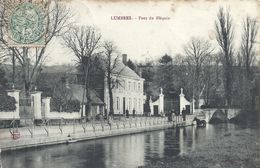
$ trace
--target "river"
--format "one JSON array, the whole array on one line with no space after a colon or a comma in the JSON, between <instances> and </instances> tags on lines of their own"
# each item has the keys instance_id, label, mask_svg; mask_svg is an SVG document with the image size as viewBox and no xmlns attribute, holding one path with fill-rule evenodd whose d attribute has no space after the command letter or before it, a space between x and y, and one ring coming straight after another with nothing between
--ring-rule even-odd
<instances>
[{"instance_id":1,"label":"river","mask_svg":"<svg viewBox=\"0 0 260 168\"><path fill-rule=\"evenodd\" d=\"M144 165L155 160L160 160L183 154L196 149L199 146L229 131L240 129L239 127L232 124L228 124L212 125L208 124L206 128L198 128L190 126L185 128L171 129L121 136L95 140L86 141L68 144L64 144L31 148L4 152L1 155L2 168L80 168L113 168L117 167L122 168L132 168Z\"/></svg>"}]
</instances>

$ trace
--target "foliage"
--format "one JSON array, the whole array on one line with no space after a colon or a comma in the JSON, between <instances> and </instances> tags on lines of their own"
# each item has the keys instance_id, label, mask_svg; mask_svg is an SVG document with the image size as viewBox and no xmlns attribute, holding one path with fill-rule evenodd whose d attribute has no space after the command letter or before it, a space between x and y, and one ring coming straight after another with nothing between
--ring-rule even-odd
<instances>
[{"instance_id":1,"label":"foliage","mask_svg":"<svg viewBox=\"0 0 260 168\"><path fill-rule=\"evenodd\" d=\"M149 103L149 98L147 98L144 105L144 114L147 115L151 112L150 106Z\"/></svg>"},{"instance_id":2,"label":"foliage","mask_svg":"<svg viewBox=\"0 0 260 168\"><path fill-rule=\"evenodd\" d=\"M16 108L15 104L16 102L15 98L8 95L7 94L5 90L7 89L7 82L8 82L6 78L6 74L3 68L1 66L0 69L0 111L8 112L9 111L14 111Z\"/></svg>"},{"instance_id":3,"label":"foliage","mask_svg":"<svg viewBox=\"0 0 260 168\"><path fill-rule=\"evenodd\" d=\"M50 102L51 110L51 111L64 112L79 112L80 110L80 102L77 100L70 100L65 103L63 103L63 100L59 98L52 98Z\"/></svg>"},{"instance_id":4,"label":"foliage","mask_svg":"<svg viewBox=\"0 0 260 168\"><path fill-rule=\"evenodd\" d=\"M56 85L54 89L53 96L53 97L51 100L51 111L66 112L78 112L80 109L80 102L77 100L73 99L73 95L71 90L67 87L66 77L63 77Z\"/></svg>"},{"instance_id":5,"label":"foliage","mask_svg":"<svg viewBox=\"0 0 260 168\"><path fill-rule=\"evenodd\" d=\"M159 61L160 64L157 67L156 72L154 78L154 82L156 83L157 89L160 88L160 87L164 89L164 93L168 93L173 91L174 89L174 76L173 74L174 68L171 56L168 56L166 53L164 56L163 55Z\"/></svg>"},{"instance_id":6,"label":"foliage","mask_svg":"<svg viewBox=\"0 0 260 168\"><path fill-rule=\"evenodd\" d=\"M6 78L6 74L3 68L1 66L0 68L0 93L4 91L7 87L7 82L8 82Z\"/></svg>"},{"instance_id":7,"label":"foliage","mask_svg":"<svg viewBox=\"0 0 260 168\"><path fill-rule=\"evenodd\" d=\"M164 56L163 55L159 61L159 63L166 65L166 64L171 63L172 63L172 57L166 54Z\"/></svg>"},{"instance_id":8,"label":"foliage","mask_svg":"<svg viewBox=\"0 0 260 168\"><path fill-rule=\"evenodd\" d=\"M153 91L153 80L155 75L154 71L154 67L150 64L148 63L143 64L145 65L140 65L140 66L142 70L142 78L144 78L145 79L144 84L144 92L149 96L151 96Z\"/></svg>"},{"instance_id":9,"label":"foliage","mask_svg":"<svg viewBox=\"0 0 260 168\"><path fill-rule=\"evenodd\" d=\"M134 71L137 72L137 68L135 64L129 59L127 63L127 66Z\"/></svg>"},{"instance_id":10,"label":"foliage","mask_svg":"<svg viewBox=\"0 0 260 168\"><path fill-rule=\"evenodd\" d=\"M7 112L16 110L16 101L14 97L9 96L4 92L5 93L0 93L0 111L2 111Z\"/></svg>"}]
</instances>

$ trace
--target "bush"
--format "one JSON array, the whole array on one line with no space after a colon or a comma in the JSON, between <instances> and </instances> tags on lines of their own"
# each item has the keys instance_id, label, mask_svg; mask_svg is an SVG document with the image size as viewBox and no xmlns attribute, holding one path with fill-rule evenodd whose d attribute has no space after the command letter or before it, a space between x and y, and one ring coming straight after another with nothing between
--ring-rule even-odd
<instances>
[{"instance_id":1,"label":"bush","mask_svg":"<svg viewBox=\"0 0 260 168\"><path fill-rule=\"evenodd\" d=\"M7 112L16 110L16 102L15 98L10 96L5 93L1 93L0 96L0 112L2 111Z\"/></svg>"},{"instance_id":2,"label":"bush","mask_svg":"<svg viewBox=\"0 0 260 168\"><path fill-rule=\"evenodd\" d=\"M68 101L68 103L66 107L68 108L65 108L65 112L79 112L80 110L80 102L77 100L72 100Z\"/></svg>"},{"instance_id":3,"label":"bush","mask_svg":"<svg viewBox=\"0 0 260 168\"><path fill-rule=\"evenodd\" d=\"M64 112L79 112L80 110L80 102L77 100L70 100L66 102L65 102L58 98L52 98L50 102L50 107L51 111Z\"/></svg>"}]
</instances>

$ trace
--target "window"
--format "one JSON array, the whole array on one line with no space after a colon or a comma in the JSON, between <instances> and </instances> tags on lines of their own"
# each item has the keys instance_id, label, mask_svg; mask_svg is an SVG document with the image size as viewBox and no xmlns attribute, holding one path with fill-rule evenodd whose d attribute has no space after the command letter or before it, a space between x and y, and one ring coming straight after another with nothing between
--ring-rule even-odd
<instances>
[{"instance_id":1,"label":"window","mask_svg":"<svg viewBox=\"0 0 260 168\"><path fill-rule=\"evenodd\" d=\"M110 105L109 101L109 97L107 95L107 104L106 102L107 106L107 109L109 109L109 103Z\"/></svg>"},{"instance_id":2,"label":"window","mask_svg":"<svg viewBox=\"0 0 260 168\"><path fill-rule=\"evenodd\" d=\"M138 90L140 93L141 89L141 85L142 84L138 83Z\"/></svg>"},{"instance_id":3,"label":"window","mask_svg":"<svg viewBox=\"0 0 260 168\"><path fill-rule=\"evenodd\" d=\"M136 107L137 103L136 105L137 101L135 97L134 100L134 108L136 111L137 107L136 109L137 105Z\"/></svg>"},{"instance_id":4,"label":"window","mask_svg":"<svg viewBox=\"0 0 260 168\"><path fill-rule=\"evenodd\" d=\"M131 88L131 82L129 80L128 85L128 89L130 92Z\"/></svg>"},{"instance_id":5,"label":"window","mask_svg":"<svg viewBox=\"0 0 260 168\"><path fill-rule=\"evenodd\" d=\"M120 100L118 96L116 99L116 109L119 110L120 110Z\"/></svg>"},{"instance_id":6,"label":"window","mask_svg":"<svg viewBox=\"0 0 260 168\"><path fill-rule=\"evenodd\" d=\"M131 98L129 98L129 113L131 109Z\"/></svg>"},{"instance_id":7,"label":"window","mask_svg":"<svg viewBox=\"0 0 260 168\"><path fill-rule=\"evenodd\" d=\"M115 81L115 86L117 90L119 87L119 82L117 81Z\"/></svg>"},{"instance_id":8,"label":"window","mask_svg":"<svg viewBox=\"0 0 260 168\"><path fill-rule=\"evenodd\" d=\"M122 83L122 88L125 89L126 89L125 86L125 80L123 80Z\"/></svg>"},{"instance_id":9,"label":"window","mask_svg":"<svg viewBox=\"0 0 260 168\"><path fill-rule=\"evenodd\" d=\"M138 103L139 105L139 111L142 111L141 106L141 100L140 98Z\"/></svg>"},{"instance_id":10,"label":"window","mask_svg":"<svg viewBox=\"0 0 260 168\"><path fill-rule=\"evenodd\" d=\"M134 91L136 91L136 82L134 82Z\"/></svg>"}]
</instances>

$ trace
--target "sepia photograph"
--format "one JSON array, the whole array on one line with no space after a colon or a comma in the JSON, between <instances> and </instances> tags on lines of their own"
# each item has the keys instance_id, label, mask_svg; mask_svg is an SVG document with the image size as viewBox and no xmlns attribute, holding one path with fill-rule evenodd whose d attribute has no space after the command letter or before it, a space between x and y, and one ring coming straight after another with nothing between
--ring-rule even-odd
<instances>
[{"instance_id":1,"label":"sepia photograph","mask_svg":"<svg viewBox=\"0 0 260 168\"><path fill-rule=\"evenodd\" d=\"M260 0L0 0L0 168L173 168L260 168Z\"/></svg>"}]
</instances>

